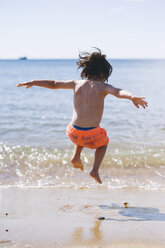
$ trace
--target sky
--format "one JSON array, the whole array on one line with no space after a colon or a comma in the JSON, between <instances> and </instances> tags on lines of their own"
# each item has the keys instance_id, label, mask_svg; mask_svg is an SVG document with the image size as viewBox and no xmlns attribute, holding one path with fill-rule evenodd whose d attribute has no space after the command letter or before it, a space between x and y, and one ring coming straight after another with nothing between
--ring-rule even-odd
<instances>
[{"instance_id":1,"label":"sky","mask_svg":"<svg viewBox=\"0 0 165 248\"><path fill-rule=\"evenodd\" d=\"M32 59L77 58L80 51L91 51L93 47L98 47L110 58L165 58L165 0L0 0L0 59L13 59L25 56Z\"/></svg>"}]
</instances>

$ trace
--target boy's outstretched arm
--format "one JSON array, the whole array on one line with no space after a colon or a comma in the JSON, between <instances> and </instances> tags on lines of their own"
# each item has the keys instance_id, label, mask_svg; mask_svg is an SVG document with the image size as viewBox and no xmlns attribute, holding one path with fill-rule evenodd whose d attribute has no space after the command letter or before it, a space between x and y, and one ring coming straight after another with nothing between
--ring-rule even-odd
<instances>
[{"instance_id":1,"label":"boy's outstretched arm","mask_svg":"<svg viewBox=\"0 0 165 248\"><path fill-rule=\"evenodd\" d=\"M138 97L132 94L130 91L117 88L116 88L111 85L106 85L106 95L109 94L113 95L119 98L122 98L131 100L136 107L139 108L139 106L141 106L145 109L148 105L148 104L145 100L144 101L145 97Z\"/></svg>"},{"instance_id":2,"label":"boy's outstretched arm","mask_svg":"<svg viewBox=\"0 0 165 248\"><path fill-rule=\"evenodd\" d=\"M75 87L75 81L73 80L67 81L63 81L47 80L35 80L31 81L23 83L17 85L17 87L21 87L24 86L27 88L31 88L29 87L36 86L43 87L51 89L74 89Z\"/></svg>"}]
</instances>

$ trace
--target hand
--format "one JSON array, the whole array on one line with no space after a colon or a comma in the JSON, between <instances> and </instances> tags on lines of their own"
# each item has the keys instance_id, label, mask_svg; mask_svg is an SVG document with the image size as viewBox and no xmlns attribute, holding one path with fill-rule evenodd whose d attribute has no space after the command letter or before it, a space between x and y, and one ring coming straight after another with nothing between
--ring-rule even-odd
<instances>
[{"instance_id":1,"label":"hand","mask_svg":"<svg viewBox=\"0 0 165 248\"><path fill-rule=\"evenodd\" d=\"M131 99L134 105L135 105L138 109L140 105L141 106L145 109L147 106L148 108L148 104L145 100L144 101L145 97L140 97L132 96Z\"/></svg>"},{"instance_id":2,"label":"hand","mask_svg":"<svg viewBox=\"0 0 165 248\"><path fill-rule=\"evenodd\" d=\"M19 87L26 86L24 87L29 88L33 86L33 82L25 82L27 83L18 84L17 87Z\"/></svg>"}]
</instances>

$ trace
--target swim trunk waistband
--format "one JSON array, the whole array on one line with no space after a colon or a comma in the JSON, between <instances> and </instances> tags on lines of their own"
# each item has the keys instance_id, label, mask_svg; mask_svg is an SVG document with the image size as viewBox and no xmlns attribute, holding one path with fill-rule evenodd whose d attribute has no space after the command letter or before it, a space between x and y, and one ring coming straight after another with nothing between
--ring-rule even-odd
<instances>
[{"instance_id":1,"label":"swim trunk waistband","mask_svg":"<svg viewBox=\"0 0 165 248\"><path fill-rule=\"evenodd\" d=\"M91 130L97 127L91 127L85 128L77 126L72 124L73 127L78 130L85 131Z\"/></svg>"}]
</instances>

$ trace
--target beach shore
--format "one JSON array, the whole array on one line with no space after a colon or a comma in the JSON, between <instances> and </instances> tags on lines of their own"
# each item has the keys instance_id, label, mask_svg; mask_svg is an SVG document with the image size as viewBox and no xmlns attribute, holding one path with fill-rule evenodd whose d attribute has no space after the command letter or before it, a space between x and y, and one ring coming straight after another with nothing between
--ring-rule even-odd
<instances>
[{"instance_id":1,"label":"beach shore","mask_svg":"<svg viewBox=\"0 0 165 248\"><path fill-rule=\"evenodd\" d=\"M150 191L120 190L111 190L103 191L100 185L99 189L47 188L23 188L0 188L0 217L1 221L0 228L0 247L32 247L36 248L53 247L100 247L123 248L133 247L134 248L148 247L154 248L165 247L165 237L164 233L165 225L165 211L164 192ZM124 208L123 202L128 202L128 208Z\"/></svg>"}]
</instances>

